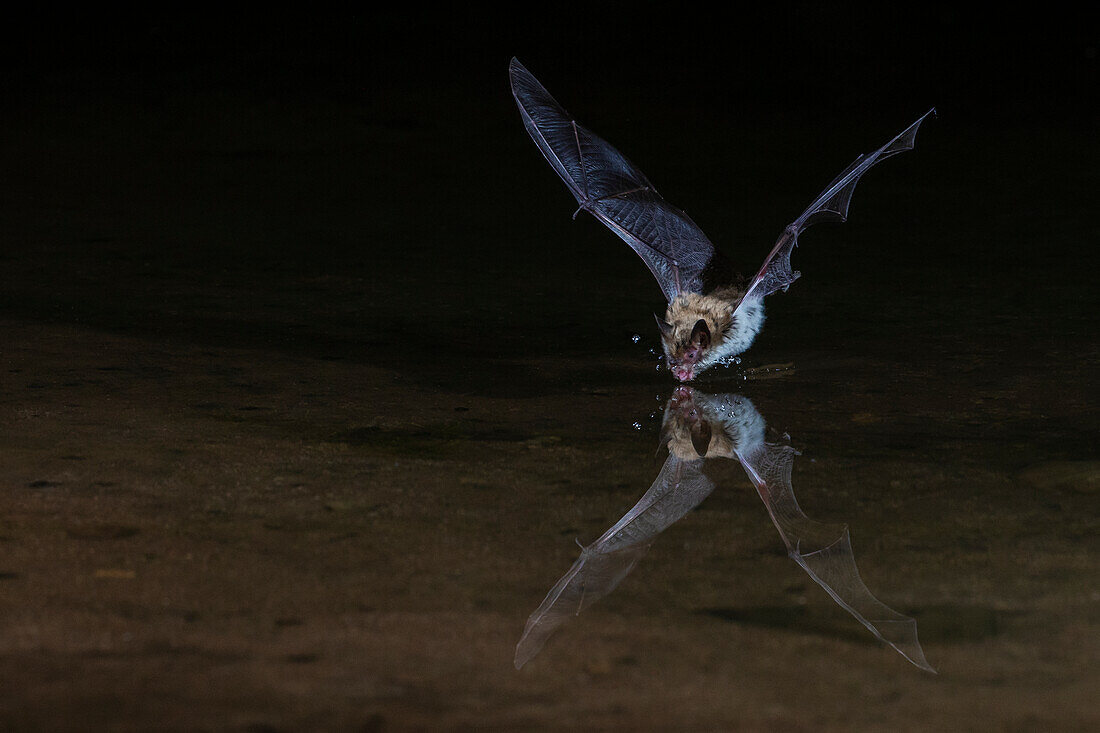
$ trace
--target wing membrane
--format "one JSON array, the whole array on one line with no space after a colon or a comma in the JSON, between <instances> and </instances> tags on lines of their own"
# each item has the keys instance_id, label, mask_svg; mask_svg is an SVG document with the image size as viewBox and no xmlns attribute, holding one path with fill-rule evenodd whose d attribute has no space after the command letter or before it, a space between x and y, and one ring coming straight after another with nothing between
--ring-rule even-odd
<instances>
[{"instance_id":1,"label":"wing membrane","mask_svg":"<svg viewBox=\"0 0 1100 733\"><path fill-rule=\"evenodd\" d=\"M846 221L851 198L860 179L870 168L885 159L913 148L918 129L925 119L936 112L931 109L889 142L873 153L861 155L830 183L805 211L785 229L747 290L738 308L751 302L758 302L768 295L780 289L784 290L800 276L799 272L792 270L790 256L798 241L798 236L809 226L820 221Z\"/></svg>"},{"instance_id":2,"label":"wing membrane","mask_svg":"<svg viewBox=\"0 0 1100 733\"><path fill-rule=\"evenodd\" d=\"M558 627L613 591L648 550L658 535L702 502L714 490L714 484L701 471L703 460L685 461L669 454L661 471L650 488L634 507L592 544L582 549L581 555L569 570L549 591L541 604L530 616L516 649L514 662L517 670L535 656Z\"/></svg>"},{"instance_id":3,"label":"wing membrane","mask_svg":"<svg viewBox=\"0 0 1100 733\"><path fill-rule=\"evenodd\" d=\"M614 147L575 121L519 61L514 58L510 65L511 87L527 131L553 169L557 172L576 199L580 210L588 211L625 241L645 261L669 302L680 292L702 292L701 275L714 256L714 247L697 225L683 212L667 203L642 172Z\"/></svg>"},{"instance_id":4,"label":"wing membrane","mask_svg":"<svg viewBox=\"0 0 1100 733\"><path fill-rule=\"evenodd\" d=\"M848 527L844 525L827 525L809 519L798 505L791 482L791 469L796 452L789 446L759 443L746 453L738 453L738 457L762 499L792 559L843 608L861 623L877 638L893 648L917 667L930 672L935 672L926 659L918 639L916 619L901 614L879 601L864 584L855 563Z\"/></svg>"}]
</instances>

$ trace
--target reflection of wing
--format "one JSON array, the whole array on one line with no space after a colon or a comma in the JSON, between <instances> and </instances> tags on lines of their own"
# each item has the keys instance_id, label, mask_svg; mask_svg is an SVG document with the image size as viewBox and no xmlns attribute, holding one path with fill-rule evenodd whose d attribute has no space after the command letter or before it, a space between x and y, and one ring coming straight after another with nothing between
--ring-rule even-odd
<instances>
[{"instance_id":1,"label":"reflection of wing","mask_svg":"<svg viewBox=\"0 0 1100 733\"><path fill-rule=\"evenodd\" d=\"M566 184L582 209L588 211L618 235L645 261L670 303L679 292L702 292L701 275L714 256L714 248L705 235L685 213L667 203L643 174L615 148L576 122L514 57L509 68L512 91L528 132L546 159Z\"/></svg>"},{"instance_id":2,"label":"reflection of wing","mask_svg":"<svg viewBox=\"0 0 1100 733\"><path fill-rule=\"evenodd\" d=\"M517 670L536 655L547 640L559 626L614 590L631 571L659 534L694 508L710 494L715 485L701 473L702 460L686 461L670 455L652 486L631 510L592 544L582 549L581 556L549 592L539 607L530 616L516 650L514 662Z\"/></svg>"},{"instance_id":3,"label":"reflection of wing","mask_svg":"<svg viewBox=\"0 0 1100 733\"><path fill-rule=\"evenodd\" d=\"M811 520L802 512L795 498L791 482L791 469L795 452L792 447L760 443L747 454L738 453L738 457L757 490L788 549L789 556L843 608L849 612L878 638L892 647L913 664L929 672L936 672L926 660L917 637L916 621L891 609L874 597L862 581L855 563L847 526L822 524Z\"/></svg>"},{"instance_id":4,"label":"reflection of wing","mask_svg":"<svg viewBox=\"0 0 1100 733\"><path fill-rule=\"evenodd\" d=\"M738 306L752 302L758 302L768 295L780 289L784 290L799 277L800 273L791 269L790 256L801 232L814 223L827 220L846 221L851 197L861 176L874 165L889 157L913 148L918 129L927 117L935 113L933 108L885 145L873 153L861 155L832 182L799 217L786 228L750 285Z\"/></svg>"}]
</instances>

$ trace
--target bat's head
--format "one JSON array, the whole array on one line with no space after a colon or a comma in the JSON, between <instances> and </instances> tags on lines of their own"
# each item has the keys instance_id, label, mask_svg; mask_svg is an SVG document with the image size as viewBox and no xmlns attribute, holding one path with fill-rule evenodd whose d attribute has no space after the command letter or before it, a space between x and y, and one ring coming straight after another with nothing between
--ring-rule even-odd
<instances>
[{"instance_id":1,"label":"bat's head","mask_svg":"<svg viewBox=\"0 0 1100 733\"><path fill-rule=\"evenodd\" d=\"M661 332L662 344L668 366L674 377L681 382L690 381L708 366L705 358L711 346L711 327L705 318L696 318L678 322L670 322L657 317L657 322Z\"/></svg>"},{"instance_id":2,"label":"bat's head","mask_svg":"<svg viewBox=\"0 0 1100 733\"><path fill-rule=\"evenodd\" d=\"M764 318L762 303L758 299L748 302L743 301L744 291L732 286L727 288L720 288L707 295L696 293L680 293L669 303L664 319L655 316L659 327L667 366L678 381L689 382L716 364L725 364L749 347L762 326Z\"/></svg>"}]
</instances>

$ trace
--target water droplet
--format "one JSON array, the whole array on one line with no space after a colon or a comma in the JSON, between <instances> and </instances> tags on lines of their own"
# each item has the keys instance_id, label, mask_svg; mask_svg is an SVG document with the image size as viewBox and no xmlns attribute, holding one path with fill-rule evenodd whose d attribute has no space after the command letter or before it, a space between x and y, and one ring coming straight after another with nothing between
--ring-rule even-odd
<instances>
[{"instance_id":1,"label":"water droplet","mask_svg":"<svg viewBox=\"0 0 1100 733\"><path fill-rule=\"evenodd\" d=\"M632 342L636 344L641 340L641 336L638 334L633 334L631 337Z\"/></svg>"},{"instance_id":2,"label":"water droplet","mask_svg":"<svg viewBox=\"0 0 1100 733\"><path fill-rule=\"evenodd\" d=\"M636 421L632 423L632 427L639 432L642 428L641 422Z\"/></svg>"}]
</instances>

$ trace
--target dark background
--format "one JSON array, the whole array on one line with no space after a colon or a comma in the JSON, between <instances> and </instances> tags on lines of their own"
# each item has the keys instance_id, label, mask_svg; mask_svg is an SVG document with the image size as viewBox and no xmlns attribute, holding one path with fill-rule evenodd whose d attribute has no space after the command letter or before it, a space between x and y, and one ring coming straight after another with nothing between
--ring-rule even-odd
<instances>
[{"instance_id":1,"label":"dark background","mask_svg":"<svg viewBox=\"0 0 1100 733\"><path fill-rule=\"evenodd\" d=\"M553 67L574 96L630 90L656 103L791 114L798 108L817 113L858 105L881 110L885 105L918 106L931 97L951 118L1000 126L1041 120L1093 124L1096 47L1086 16L1051 7L1045 13L999 13L953 8L848 4L791 3L781 10L746 9L731 13L673 12L666 5L596 4L580 13L540 14L514 7L509 12L488 6L418 13L396 10L356 13L205 13L156 10L114 15L89 12L58 16L46 13L4 26L3 61L10 82L39 85L55 72L80 71L102 79L101 91L151 101L184 87L242 88L274 94L342 93L365 105L417 89L487 95L479 104L489 112L502 61L515 54L533 67ZM707 93L707 104L691 97Z\"/></svg>"},{"instance_id":2,"label":"dark background","mask_svg":"<svg viewBox=\"0 0 1100 733\"><path fill-rule=\"evenodd\" d=\"M336 320L287 336L289 314L339 298L348 327L367 318L383 323L370 339L390 357L422 324L400 321L393 298L412 292L434 304L454 333L507 330L521 349L533 326L547 322L538 298L565 290L611 298L610 313L642 307L642 316L614 327L640 330L657 294L631 255L591 221L569 222L572 201L525 137L507 87L507 61L515 54L578 119L620 147L745 270L752 270L778 232L855 154L875 148L933 105L940 114L922 129L917 153L874 172L855 197L852 220L840 234L819 227L805 238L795 266L827 282L862 269L861 292L889 287L905 297L980 289L954 307L963 319L1006 299L1059 320L1092 312L1077 301L1091 290L1095 227L1096 42L1083 17L1058 10L1015 15L908 6L795 4L780 11L749 10L717 14L663 5L620 4L595 9L463 7L462 11L220 14L155 11L108 17L95 13L8 24L3 31L1 88L6 104L0 147L10 280L0 307L30 317L214 337L343 351L360 348L364 335L335 338ZM247 327L204 320L149 276L287 293L308 274L361 278L360 286L332 297L288 294L283 316L257 314ZM542 349L590 348L602 338L604 317L567 304ZM492 349L496 334L473 348Z\"/></svg>"}]
</instances>

